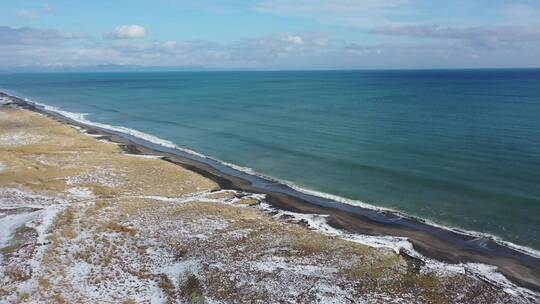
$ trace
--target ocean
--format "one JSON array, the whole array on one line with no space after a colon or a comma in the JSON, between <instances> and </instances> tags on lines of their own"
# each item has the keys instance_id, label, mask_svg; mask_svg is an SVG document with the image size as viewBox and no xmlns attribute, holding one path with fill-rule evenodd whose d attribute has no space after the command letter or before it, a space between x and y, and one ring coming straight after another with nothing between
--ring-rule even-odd
<instances>
[{"instance_id":1,"label":"ocean","mask_svg":"<svg viewBox=\"0 0 540 304\"><path fill-rule=\"evenodd\" d=\"M66 111L86 114L85 119L103 124L125 127L127 132L135 130L155 136L152 141L195 151L248 171L271 177L312 193L340 198L347 203L391 209L441 225L494 236L498 239L534 249L540 250L540 69L507 69L500 70L334 71L185 72L0 74L0 90Z\"/></svg>"}]
</instances>

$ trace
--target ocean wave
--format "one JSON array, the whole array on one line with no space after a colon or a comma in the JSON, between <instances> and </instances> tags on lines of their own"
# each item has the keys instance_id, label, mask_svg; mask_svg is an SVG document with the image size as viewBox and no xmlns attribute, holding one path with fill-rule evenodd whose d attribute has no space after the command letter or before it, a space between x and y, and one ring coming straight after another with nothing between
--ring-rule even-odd
<instances>
[{"instance_id":1,"label":"ocean wave","mask_svg":"<svg viewBox=\"0 0 540 304\"><path fill-rule=\"evenodd\" d=\"M129 135L163 147L176 150L204 159L212 160L222 165L246 174L258 177L262 179L284 185L300 193L326 199L344 204L355 206L375 211L392 213L400 217L419 221L431 226L459 234L476 238L490 239L499 244L519 252L536 258L540 258L540 251L532 248L520 245L504 240L497 236L487 233L453 227L439 224L428 219L412 216L395 209L377 206L358 200L351 199L336 195L306 188L298 185L294 182L278 179L261 173L251 168L234 164L179 146L171 141L143 132L123 126L118 126L92 121L86 118L90 114L65 111L57 107L45 104L27 98L16 96L19 94L14 94L4 89L0 89L11 95L21 99L46 111L55 113L82 124L107 130ZM378 241L371 243L376 247L380 247L380 243Z\"/></svg>"},{"instance_id":2,"label":"ocean wave","mask_svg":"<svg viewBox=\"0 0 540 304\"><path fill-rule=\"evenodd\" d=\"M150 134L126 127L106 124L93 121L87 119L88 113L80 113L65 111L53 106L47 105L24 98L21 98L26 102L33 104L42 108L47 111L54 112L75 121L89 126L96 127L101 129L108 130L130 135L144 140L164 147L173 149L188 153L203 158L207 158L207 156L189 149L181 147L168 140L166 140Z\"/></svg>"}]
</instances>

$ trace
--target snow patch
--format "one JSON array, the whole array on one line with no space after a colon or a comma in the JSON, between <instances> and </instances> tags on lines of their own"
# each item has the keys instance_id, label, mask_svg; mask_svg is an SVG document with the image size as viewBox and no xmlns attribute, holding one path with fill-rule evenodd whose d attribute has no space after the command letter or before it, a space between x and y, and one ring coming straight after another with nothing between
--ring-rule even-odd
<instances>
[{"instance_id":1,"label":"snow patch","mask_svg":"<svg viewBox=\"0 0 540 304\"><path fill-rule=\"evenodd\" d=\"M288 260L284 257L276 256L268 256L265 260L252 262L251 265L255 270L270 273L274 273L285 270L298 273L304 275L315 277L326 277L330 275L338 272L338 269L334 267L295 264L295 263Z\"/></svg>"},{"instance_id":2,"label":"snow patch","mask_svg":"<svg viewBox=\"0 0 540 304\"><path fill-rule=\"evenodd\" d=\"M163 156L153 155L138 154L124 153L124 155L132 157L142 158L149 159L154 159L158 160L163 158Z\"/></svg>"},{"instance_id":3,"label":"snow patch","mask_svg":"<svg viewBox=\"0 0 540 304\"><path fill-rule=\"evenodd\" d=\"M9 99L5 97L0 97L0 105L6 105L12 103L11 99Z\"/></svg>"},{"instance_id":4,"label":"snow patch","mask_svg":"<svg viewBox=\"0 0 540 304\"><path fill-rule=\"evenodd\" d=\"M67 203L66 200L57 196L49 196L19 189L15 188L0 187L0 207L3 208L33 207L42 208L43 206L58 205L63 205Z\"/></svg>"},{"instance_id":5,"label":"snow patch","mask_svg":"<svg viewBox=\"0 0 540 304\"><path fill-rule=\"evenodd\" d=\"M499 272L497 267L489 265L477 263L468 263L464 264L461 264L465 272L473 275L478 277L482 280L486 281L495 286L502 288L505 292L514 296L520 296L529 300L533 301L538 300L538 294L530 290L516 285L508 280L504 275Z\"/></svg>"},{"instance_id":6,"label":"snow patch","mask_svg":"<svg viewBox=\"0 0 540 304\"><path fill-rule=\"evenodd\" d=\"M193 259L186 260L180 261L168 266L163 268L162 273L165 273L174 284L178 287L182 284L189 274L197 274L199 270L200 265L198 261Z\"/></svg>"},{"instance_id":7,"label":"snow patch","mask_svg":"<svg viewBox=\"0 0 540 304\"><path fill-rule=\"evenodd\" d=\"M15 233L16 229L22 226L28 222L35 216L35 212L22 212L24 213L11 214L0 218L0 249L5 247L9 242L12 238L14 233Z\"/></svg>"},{"instance_id":8,"label":"snow patch","mask_svg":"<svg viewBox=\"0 0 540 304\"><path fill-rule=\"evenodd\" d=\"M126 174L123 172L113 168L96 168L95 172L85 173L75 176L71 176L67 178L66 183L69 185L93 184L97 184L114 188L122 187L124 184L122 180Z\"/></svg>"},{"instance_id":9,"label":"snow patch","mask_svg":"<svg viewBox=\"0 0 540 304\"><path fill-rule=\"evenodd\" d=\"M39 142L43 137L35 134L30 134L23 132L19 131L19 132L4 134L0 135L0 146L12 147L13 146L20 146L34 144Z\"/></svg>"},{"instance_id":10,"label":"snow patch","mask_svg":"<svg viewBox=\"0 0 540 304\"><path fill-rule=\"evenodd\" d=\"M67 190L67 192L74 196L78 198L86 199L90 199L95 198L93 191L91 189L84 187L78 188L80 187L74 187L76 188L71 188Z\"/></svg>"}]
</instances>

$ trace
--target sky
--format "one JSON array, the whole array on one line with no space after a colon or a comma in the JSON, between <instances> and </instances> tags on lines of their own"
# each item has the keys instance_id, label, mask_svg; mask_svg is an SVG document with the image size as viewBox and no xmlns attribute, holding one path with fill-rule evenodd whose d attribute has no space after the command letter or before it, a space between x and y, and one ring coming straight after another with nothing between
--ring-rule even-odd
<instances>
[{"instance_id":1,"label":"sky","mask_svg":"<svg viewBox=\"0 0 540 304\"><path fill-rule=\"evenodd\" d=\"M0 67L61 67L102 65L106 64L156 66L199 66L230 69L378 69L540 67L540 0L455 0L451 1L433 0L232 0L94 0L90 1L76 0L0 0Z\"/></svg>"}]
</instances>

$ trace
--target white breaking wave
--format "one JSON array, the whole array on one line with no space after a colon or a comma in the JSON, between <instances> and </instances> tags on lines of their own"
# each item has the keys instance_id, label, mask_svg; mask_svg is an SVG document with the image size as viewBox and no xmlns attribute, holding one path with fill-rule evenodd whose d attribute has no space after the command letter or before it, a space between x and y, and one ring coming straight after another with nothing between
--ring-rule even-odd
<instances>
[{"instance_id":1,"label":"white breaking wave","mask_svg":"<svg viewBox=\"0 0 540 304\"><path fill-rule=\"evenodd\" d=\"M25 101L36 105L41 107L47 111L54 112L80 123L90 126L113 131L121 133L130 135L161 146L182 151L202 158L208 158L204 155L196 152L179 146L168 140L162 139L153 135L149 134L133 129L121 126L112 125L91 121L87 119L88 113L77 113L65 111L53 106L43 104L26 99L24 99Z\"/></svg>"},{"instance_id":2,"label":"white breaking wave","mask_svg":"<svg viewBox=\"0 0 540 304\"><path fill-rule=\"evenodd\" d=\"M481 238L490 239L504 246L528 255L538 258L540 258L540 251L529 247L519 245L503 240L499 237L491 234L470 230L465 230L458 228L439 224L427 219L414 217L394 209L376 206L362 202L363 201L354 200L331 194L305 188L298 186L291 182L281 182L295 190L302 193L324 198L342 203L376 211L384 211L389 212L404 218L413 219L418 219L428 225L467 236L471 236L477 238Z\"/></svg>"},{"instance_id":3,"label":"white breaking wave","mask_svg":"<svg viewBox=\"0 0 540 304\"><path fill-rule=\"evenodd\" d=\"M57 107L41 103L25 98L17 97L28 103L39 107L47 111L56 113L82 124L125 134L168 148L176 150L205 159L213 160L223 165L241 172L285 185L301 193L327 199L346 204L376 211L389 212L408 219L419 219L404 213L394 209L376 206L364 202L343 197L302 187L292 182L277 179L267 175L258 172L250 168L229 163L177 145L171 141L146 133L133 129L125 127L106 124L92 121L87 119L88 113L79 113L66 111L62 110ZM420 220L424 222L428 225L436 227L463 235L471 236L477 238L483 238L490 239L500 244L525 254L532 256L536 258L540 258L540 251L532 248L515 244L501 239L501 238L491 234L470 230L464 230L459 228L438 224L427 219L421 218Z\"/></svg>"},{"instance_id":4,"label":"white breaking wave","mask_svg":"<svg viewBox=\"0 0 540 304\"><path fill-rule=\"evenodd\" d=\"M0 105L2 105L9 104L11 101L9 99L2 97L0 97Z\"/></svg>"}]
</instances>

